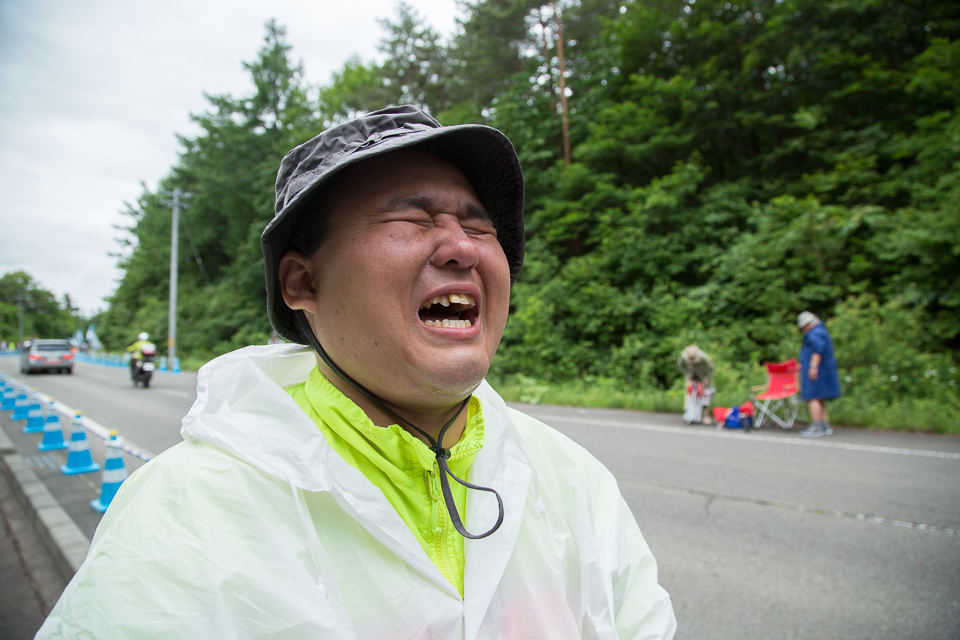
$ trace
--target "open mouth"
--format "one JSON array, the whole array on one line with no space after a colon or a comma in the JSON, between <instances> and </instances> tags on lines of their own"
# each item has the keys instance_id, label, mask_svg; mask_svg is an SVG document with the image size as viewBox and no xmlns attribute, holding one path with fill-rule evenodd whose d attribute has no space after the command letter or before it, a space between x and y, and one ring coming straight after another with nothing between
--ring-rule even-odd
<instances>
[{"instance_id":1,"label":"open mouth","mask_svg":"<svg viewBox=\"0 0 960 640\"><path fill-rule=\"evenodd\" d=\"M449 328L469 328L476 322L477 316L475 301L472 295L461 293L451 293L438 296L424 302L419 311L419 317L427 326Z\"/></svg>"}]
</instances>

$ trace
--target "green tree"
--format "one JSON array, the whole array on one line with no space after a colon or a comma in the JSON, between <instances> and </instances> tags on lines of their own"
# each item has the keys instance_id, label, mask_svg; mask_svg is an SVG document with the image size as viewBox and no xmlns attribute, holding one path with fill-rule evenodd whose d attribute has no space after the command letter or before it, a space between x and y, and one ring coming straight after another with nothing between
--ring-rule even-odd
<instances>
[{"instance_id":1,"label":"green tree","mask_svg":"<svg viewBox=\"0 0 960 640\"><path fill-rule=\"evenodd\" d=\"M582 62L583 79L593 70L603 78L586 91L595 104L589 119L570 110L576 144L570 167L527 161L545 137L524 113L540 105L518 81L509 107L503 93L495 113L520 143L533 193L528 208L528 262L535 261L516 288L517 318L536 317L544 323L539 330L521 320L512 326L505 342L509 372L546 371L545 377L644 373L657 386L676 378L669 351L683 346L676 337L710 341L728 357L750 362L791 356L795 346L791 328L796 312L806 307L830 316L839 303L869 290L916 311L929 327L923 347L938 352L957 348L957 275L956 170L960 146L954 145L960 11L944 4L783 0L740 6L714 0L628 4L597 36L612 67L604 74L589 60ZM631 368L625 356L645 362ZM586 122L585 133L577 134L577 122Z\"/></svg>"},{"instance_id":2,"label":"green tree","mask_svg":"<svg viewBox=\"0 0 960 640\"><path fill-rule=\"evenodd\" d=\"M448 88L452 72L447 50L443 45L439 34L407 3L399 2L395 20L385 19L378 20L384 34L377 47L385 57L383 63L363 63L356 55L347 60L342 70L334 73L331 84L320 89L320 109L327 123L346 121L360 114L395 104L414 104L434 114L438 114L448 108Z\"/></svg>"},{"instance_id":3,"label":"green tree","mask_svg":"<svg viewBox=\"0 0 960 640\"><path fill-rule=\"evenodd\" d=\"M23 270L5 273L0 279L0 340L15 343L20 342L20 319L22 310L23 332L24 339L36 338L69 338L82 322L78 311L73 305L66 294L60 302L53 293L45 289Z\"/></svg>"},{"instance_id":4,"label":"green tree","mask_svg":"<svg viewBox=\"0 0 960 640\"><path fill-rule=\"evenodd\" d=\"M202 134L183 140L184 152L156 194L146 191L128 210L129 245L122 259L125 275L102 322L105 338L126 339L140 329L165 334L170 214L167 192L177 187L190 195L181 226L180 351L199 360L267 336L258 235L271 215L274 173L282 153L326 126L392 103L414 102L448 124L482 121L506 132L518 150L526 177L527 264L512 294L513 313L493 373L555 382L612 379L604 385L661 389L664 397L677 392L676 353L694 341L716 356L719 381L738 390L763 380L759 362L793 357L798 345L794 316L805 307L835 323L841 366L855 393L898 417L886 421L853 398L837 408L879 423L906 424L913 410L932 417L936 406L954 407L954 386L890 384L871 374L888 356L910 374L949 371L960 347L960 51L960 5L902 0L757 0L744 6L722 0L471 0L460 3L464 16L448 45L407 4L383 22L382 63L349 59L312 100L278 26L271 22L258 61L246 65L256 90L248 97L210 96L211 110L196 117Z\"/></svg>"},{"instance_id":5,"label":"green tree","mask_svg":"<svg viewBox=\"0 0 960 640\"><path fill-rule=\"evenodd\" d=\"M320 89L319 97L320 111L325 122L331 124L347 121L365 112L372 111L395 102L397 95L396 87L390 87L385 85L380 74L379 66L375 63L365 64L356 55L346 61L342 70L334 73L330 84Z\"/></svg>"},{"instance_id":6,"label":"green tree","mask_svg":"<svg viewBox=\"0 0 960 640\"><path fill-rule=\"evenodd\" d=\"M398 102L415 104L433 113L440 113L447 108L446 82L450 75L446 49L441 44L439 34L427 24L407 2L399 2L396 21L384 20L379 21L385 35L379 46L380 51L386 55L386 59L379 69L384 84L395 92Z\"/></svg>"},{"instance_id":7,"label":"green tree","mask_svg":"<svg viewBox=\"0 0 960 640\"><path fill-rule=\"evenodd\" d=\"M463 115L481 119L483 111L493 105L497 97L505 93L518 77L524 77L527 67L524 60L525 50L532 45L525 20L530 11L541 3L537 0L491 0L470 2L463 0L459 7L467 14L460 24L460 30L451 47L452 66L454 71L449 93Z\"/></svg>"}]
</instances>

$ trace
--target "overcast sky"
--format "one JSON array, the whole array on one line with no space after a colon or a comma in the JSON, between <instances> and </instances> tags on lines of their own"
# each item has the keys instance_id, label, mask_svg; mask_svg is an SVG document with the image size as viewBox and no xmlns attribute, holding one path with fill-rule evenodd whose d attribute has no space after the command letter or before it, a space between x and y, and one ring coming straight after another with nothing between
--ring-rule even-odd
<instances>
[{"instance_id":1,"label":"overcast sky","mask_svg":"<svg viewBox=\"0 0 960 640\"><path fill-rule=\"evenodd\" d=\"M145 0L94 0L0 0L0 274L22 269L59 298L67 293L86 315L106 306L102 299L114 291L121 272L115 267L119 233L113 226L127 222L119 212L142 193L142 182L153 190L176 161L179 148L175 136L198 133L188 116L208 109L204 94L248 95L254 90L241 63L254 60L263 43L264 25L271 17L286 28L293 58L303 63L307 82L324 85L353 53L368 61L377 57L376 46L383 34L376 20L395 16L397 0ZM455 26L456 0L407 0L440 34L449 35Z\"/></svg>"}]
</instances>

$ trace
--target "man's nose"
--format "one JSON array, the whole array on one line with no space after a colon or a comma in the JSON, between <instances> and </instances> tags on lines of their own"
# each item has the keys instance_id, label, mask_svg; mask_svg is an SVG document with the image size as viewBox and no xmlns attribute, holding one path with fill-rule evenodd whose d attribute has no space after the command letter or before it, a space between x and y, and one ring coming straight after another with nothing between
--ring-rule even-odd
<instances>
[{"instance_id":1,"label":"man's nose","mask_svg":"<svg viewBox=\"0 0 960 640\"><path fill-rule=\"evenodd\" d=\"M437 246L429 262L439 268L452 268L468 269L477 265L480 258L480 252L475 240L465 232L456 216L442 215L436 222Z\"/></svg>"}]
</instances>

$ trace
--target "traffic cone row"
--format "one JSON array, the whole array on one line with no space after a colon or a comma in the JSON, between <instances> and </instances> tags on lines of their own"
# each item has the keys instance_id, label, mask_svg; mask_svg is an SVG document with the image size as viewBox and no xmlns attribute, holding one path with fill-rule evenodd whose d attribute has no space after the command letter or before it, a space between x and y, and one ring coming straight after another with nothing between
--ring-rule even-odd
<instances>
[{"instance_id":1,"label":"traffic cone row","mask_svg":"<svg viewBox=\"0 0 960 640\"><path fill-rule=\"evenodd\" d=\"M36 389L29 393L23 385L18 385L6 376L0 373L0 410L12 412L11 418L15 420L26 419L26 425L22 429L24 433L43 433L43 439L37 446L40 451L47 451L69 448L66 463L59 468L66 476L99 471L101 466L93 460L82 421L82 414L77 412L72 423L70 442L66 443L52 397L44 408L36 397ZM102 475L100 497L89 504L101 514L106 511L127 475L123 459L121 446L116 431L111 431L109 440L105 442L105 461Z\"/></svg>"}]
</instances>

